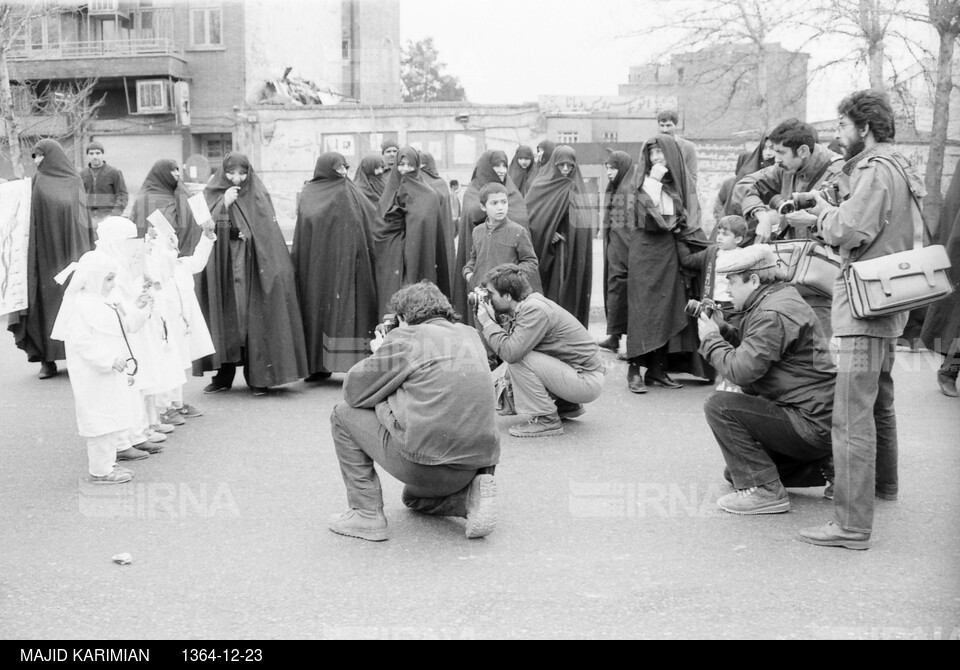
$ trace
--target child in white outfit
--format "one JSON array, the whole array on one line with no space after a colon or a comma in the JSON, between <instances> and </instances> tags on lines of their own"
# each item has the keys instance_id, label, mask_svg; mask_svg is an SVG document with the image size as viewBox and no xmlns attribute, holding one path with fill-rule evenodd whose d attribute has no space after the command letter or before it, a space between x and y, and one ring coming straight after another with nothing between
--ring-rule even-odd
<instances>
[{"instance_id":1,"label":"child in white outfit","mask_svg":"<svg viewBox=\"0 0 960 670\"><path fill-rule=\"evenodd\" d=\"M128 343L127 332L141 328L146 318L142 311L117 301L118 293L114 291L118 265L100 250L85 253L74 266L74 276L66 291L51 337L64 341L70 381L75 399L78 433L87 439L88 468L91 482L101 484L124 483L132 478L132 472L116 466L116 454L131 447L130 429L139 413L140 397L132 383L138 365ZM137 306L141 308L146 305L146 298L142 295Z\"/></svg>"}]
</instances>

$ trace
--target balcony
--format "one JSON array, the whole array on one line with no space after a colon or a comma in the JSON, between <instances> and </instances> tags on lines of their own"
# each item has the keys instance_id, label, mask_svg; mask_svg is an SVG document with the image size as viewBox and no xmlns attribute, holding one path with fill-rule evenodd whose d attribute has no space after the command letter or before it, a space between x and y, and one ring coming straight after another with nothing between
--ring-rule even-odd
<instances>
[{"instance_id":1,"label":"balcony","mask_svg":"<svg viewBox=\"0 0 960 670\"><path fill-rule=\"evenodd\" d=\"M17 46L8 53L11 80L20 81L52 80L97 77L133 77L156 76L189 79L187 65L182 47L171 40L164 38L107 41L65 42L45 45Z\"/></svg>"}]
</instances>

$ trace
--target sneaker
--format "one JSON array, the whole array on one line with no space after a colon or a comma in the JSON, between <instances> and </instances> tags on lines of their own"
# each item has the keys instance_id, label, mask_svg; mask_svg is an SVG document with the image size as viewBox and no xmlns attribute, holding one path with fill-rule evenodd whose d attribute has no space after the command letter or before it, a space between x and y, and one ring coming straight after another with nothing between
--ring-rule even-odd
<instances>
[{"instance_id":1,"label":"sneaker","mask_svg":"<svg viewBox=\"0 0 960 670\"><path fill-rule=\"evenodd\" d=\"M362 539L374 542L379 542L387 540L387 520L381 508L375 511L352 509L345 513L332 516L329 521L329 529L333 532L340 535Z\"/></svg>"},{"instance_id":2,"label":"sneaker","mask_svg":"<svg viewBox=\"0 0 960 670\"><path fill-rule=\"evenodd\" d=\"M177 408L171 408L160 416L161 423L173 426L180 426L186 423L185 419Z\"/></svg>"},{"instance_id":3,"label":"sneaker","mask_svg":"<svg viewBox=\"0 0 960 670\"><path fill-rule=\"evenodd\" d=\"M232 386L223 386L216 383L210 383L203 389L203 393L208 394L213 394L229 390Z\"/></svg>"},{"instance_id":4,"label":"sneaker","mask_svg":"<svg viewBox=\"0 0 960 670\"><path fill-rule=\"evenodd\" d=\"M558 413L545 416L534 416L525 424L519 424L511 427L509 430L510 435L520 438L545 437L549 436L562 435L564 431Z\"/></svg>"},{"instance_id":5,"label":"sneaker","mask_svg":"<svg viewBox=\"0 0 960 670\"><path fill-rule=\"evenodd\" d=\"M466 503L467 509L467 521L465 533L468 539L475 539L484 537L492 533L495 528L497 520L497 505L496 501L497 489L494 477L488 474L474 476L468 490Z\"/></svg>"},{"instance_id":6,"label":"sneaker","mask_svg":"<svg viewBox=\"0 0 960 670\"><path fill-rule=\"evenodd\" d=\"M147 458L149 454L145 451L131 446L124 450L117 452L116 457L116 461L122 461L141 460Z\"/></svg>"},{"instance_id":7,"label":"sneaker","mask_svg":"<svg viewBox=\"0 0 960 670\"><path fill-rule=\"evenodd\" d=\"M164 434L152 430L148 432L147 438L147 442L157 444L165 442L167 440L167 436Z\"/></svg>"},{"instance_id":8,"label":"sneaker","mask_svg":"<svg viewBox=\"0 0 960 670\"><path fill-rule=\"evenodd\" d=\"M161 423L151 425L150 428L152 431L164 434L168 434L174 432L175 426L161 421Z\"/></svg>"},{"instance_id":9,"label":"sneaker","mask_svg":"<svg viewBox=\"0 0 960 670\"><path fill-rule=\"evenodd\" d=\"M870 534L844 530L832 520L823 526L800 529L797 539L803 542L820 546L841 547L854 550L866 550L870 548Z\"/></svg>"},{"instance_id":10,"label":"sneaker","mask_svg":"<svg viewBox=\"0 0 960 670\"><path fill-rule=\"evenodd\" d=\"M191 405L187 404L183 404L182 406L177 409L182 416L189 418L194 418L199 417L204 415L203 411L198 409Z\"/></svg>"},{"instance_id":11,"label":"sneaker","mask_svg":"<svg viewBox=\"0 0 960 670\"><path fill-rule=\"evenodd\" d=\"M937 380L940 392L949 397L958 397L959 393L957 387L957 380L948 375L943 375L938 373Z\"/></svg>"},{"instance_id":12,"label":"sneaker","mask_svg":"<svg viewBox=\"0 0 960 670\"><path fill-rule=\"evenodd\" d=\"M789 511L790 505L788 494L780 482L778 480L766 485L739 490L721 497L717 502L718 507L730 513L741 515L775 514Z\"/></svg>"},{"instance_id":13,"label":"sneaker","mask_svg":"<svg viewBox=\"0 0 960 670\"><path fill-rule=\"evenodd\" d=\"M133 448L147 453L151 455L159 453L164 450L162 444L150 442L148 438L148 441L133 446ZM166 436L159 434L155 434L164 439L160 441L166 441Z\"/></svg>"},{"instance_id":14,"label":"sneaker","mask_svg":"<svg viewBox=\"0 0 960 670\"><path fill-rule=\"evenodd\" d=\"M106 475L100 476L90 475L89 479L89 483L94 484L119 484L129 482L133 477L133 473L129 470L115 467L112 471Z\"/></svg>"}]
</instances>

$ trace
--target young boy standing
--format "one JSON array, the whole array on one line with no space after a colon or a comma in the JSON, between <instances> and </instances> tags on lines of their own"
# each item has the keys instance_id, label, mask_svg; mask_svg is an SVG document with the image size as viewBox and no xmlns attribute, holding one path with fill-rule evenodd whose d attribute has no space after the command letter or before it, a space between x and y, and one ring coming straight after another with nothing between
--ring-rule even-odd
<instances>
[{"instance_id":1,"label":"young boy standing","mask_svg":"<svg viewBox=\"0 0 960 670\"><path fill-rule=\"evenodd\" d=\"M508 191L502 184L490 183L482 187L479 194L480 207L487 216L486 220L474 230L470 257L463 269L463 275L466 280L468 292L475 288L479 279L496 266L507 263L518 265L523 271L529 282L539 278L539 264L528 230L521 225L508 219ZM468 323L473 323L473 314L463 314L464 318Z\"/></svg>"}]
</instances>

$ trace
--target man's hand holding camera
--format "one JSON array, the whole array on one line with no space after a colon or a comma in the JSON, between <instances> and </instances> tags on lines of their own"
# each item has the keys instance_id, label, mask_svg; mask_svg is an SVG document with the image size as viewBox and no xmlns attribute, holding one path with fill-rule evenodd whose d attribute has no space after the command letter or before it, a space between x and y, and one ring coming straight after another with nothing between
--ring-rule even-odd
<instances>
[{"instance_id":1,"label":"man's hand holding camera","mask_svg":"<svg viewBox=\"0 0 960 670\"><path fill-rule=\"evenodd\" d=\"M496 322L496 315L490 300L489 292L484 287L476 287L468 296L468 304L476 309L476 315L479 322L484 326L491 322Z\"/></svg>"}]
</instances>

